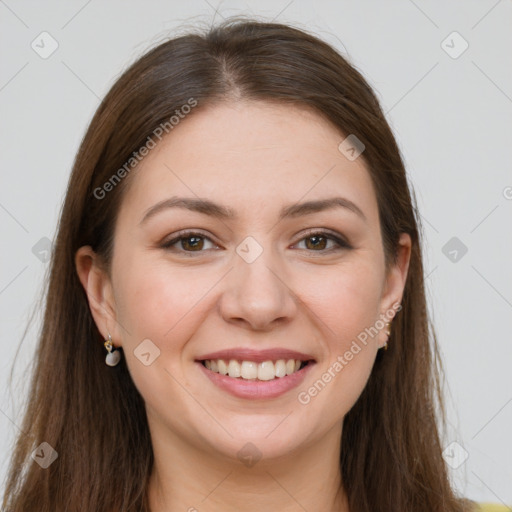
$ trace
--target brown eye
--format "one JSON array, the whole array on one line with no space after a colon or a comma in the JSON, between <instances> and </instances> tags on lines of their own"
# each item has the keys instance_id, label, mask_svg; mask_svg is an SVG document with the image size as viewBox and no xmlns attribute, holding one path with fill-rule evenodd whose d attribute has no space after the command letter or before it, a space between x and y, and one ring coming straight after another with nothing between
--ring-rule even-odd
<instances>
[{"instance_id":1,"label":"brown eye","mask_svg":"<svg viewBox=\"0 0 512 512\"><path fill-rule=\"evenodd\" d=\"M195 250L200 250L204 247L204 242L203 237L193 236L189 236L191 237L185 237L180 239L181 243L183 249L188 250L197 251Z\"/></svg>"},{"instance_id":2,"label":"brown eye","mask_svg":"<svg viewBox=\"0 0 512 512\"><path fill-rule=\"evenodd\" d=\"M201 234L192 232L183 233L162 244L161 247L170 251L177 252L183 252L187 253L196 252L204 252L209 249L216 247L214 243L207 237ZM212 247L204 246L209 243Z\"/></svg>"},{"instance_id":3,"label":"brown eye","mask_svg":"<svg viewBox=\"0 0 512 512\"><path fill-rule=\"evenodd\" d=\"M349 244L342 239L327 232L313 232L299 241L299 244L304 243L306 250L313 252L328 252L352 248ZM331 242L330 246L328 248L329 242Z\"/></svg>"},{"instance_id":4,"label":"brown eye","mask_svg":"<svg viewBox=\"0 0 512 512\"><path fill-rule=\"evenodd\" d=\"M308 249L317 249L324 250L327 244L327 239L324 237L318 236L314 235L316 236L312 236L305 238L306 242L306 245ZM308 241L312 241L309 244Z\"/></svg>"}]
</instances>

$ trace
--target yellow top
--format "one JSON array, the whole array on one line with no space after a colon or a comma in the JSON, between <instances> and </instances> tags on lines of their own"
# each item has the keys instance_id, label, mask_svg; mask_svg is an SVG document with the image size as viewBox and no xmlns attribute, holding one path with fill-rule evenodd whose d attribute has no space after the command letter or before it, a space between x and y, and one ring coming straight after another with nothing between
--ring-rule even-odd
<instances>
[{"instance_id":1,"label":"yellow top","mask_svg":"<svg viewBox=\"0 0 512 512\"><path fill-rule=\"evenodd\" d=\"M509 507L499 504L481 503L480 506L482 512L512 512L512 507Z\"/></svg>"}]
</instances>

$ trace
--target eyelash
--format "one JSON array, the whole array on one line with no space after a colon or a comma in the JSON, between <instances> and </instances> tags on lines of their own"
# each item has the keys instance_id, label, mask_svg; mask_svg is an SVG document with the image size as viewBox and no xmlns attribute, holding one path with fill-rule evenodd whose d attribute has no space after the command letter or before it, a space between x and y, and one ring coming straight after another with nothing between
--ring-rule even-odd
<instances>
[{"instance_id":1,"label":"eyelash","mask_svg":"<svg viewBox=\"0 0 512 512\"><path fill-rule=\"evenodd\" d=\"M339 246L329 249L324 249L317 251L314 250L302 249L309 252L324 254L334 252L341 250L349 250L353 247L347 242L341 238L327 231L311 231L301 238L295 245L309 238L320 237L335 242ZM164 242L161 246L161 248L171 251L176 251L172 246L185 239L195 237L202 238L211 241L215 246L216 244L211 239L202 233L191 231L184 231L178 233L175 237L168 241ZM195 253L205 252L205 250L195 251L187 251L182 249L177 251L191 256Z\"/></svg>"}]
</instances>

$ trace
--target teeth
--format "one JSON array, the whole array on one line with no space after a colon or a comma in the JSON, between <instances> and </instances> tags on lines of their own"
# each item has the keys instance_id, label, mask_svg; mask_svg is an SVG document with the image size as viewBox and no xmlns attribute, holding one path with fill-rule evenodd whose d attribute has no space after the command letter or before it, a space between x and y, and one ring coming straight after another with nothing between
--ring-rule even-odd
<instances>
[{"instance_id":1,"label":"teeth","mask_svg":"<svg viewBox=\"0 0 512 512\"><path fill-rule=\"evenodd\" d=\"M276 376L274 363L271 361L266 361L259 364L258 367L257 376L258 380L265 381L274 379Z\"/></svg>"},{"instance_id":2,"label":"teeth","mask_svg":"<svg viewBox=\"0 0 512 512\"><path fill-rule=\"evenodd\" d=\"M228 372L229 376L233 378L237 378L241 376L241 368L239 363L235 360L230 360L228 366Z\"/></svg>"},{"instance_id":3,"label":"teeth","mask_svg":"<svg viewBox=\"0 0 512 512\"><path fill-rule=\"evenodd\" d=\"M257 378L258 374L258 366L256 362L243 361L241 365L241 377L244 379L253 379Z\"/></svg>"},{"instance_id":4,"label":"teeth","mask_svg":"<svg viewBox=\"0 0 512 512\"><path fill-rule=\"evenodd\" d=\"M217 362L218 368L218 372L223 375L227 375L228 373L228 367L225 362L224 360L218 360Z\"/></svg>"},{"instance_id":5,"label":"teeth","mask_svg":"<svg viewBox=\"0 0 512 512\"><path fill-rule=\"evenodd\" d=\"M286 376L286 362L283 360L277 360L274 366L275 368L275 376L280 378Z\"/></svg>"},{"instance_id":6,"label":"teeth","mask_svg":"<svg viewBox=\"0 0 512 512\"><path fill-rule=\"evenodd\" d=\"M204 360L204 366L210 370L223 375L228 375L233 378L240 378L248 380L255 380L268 381L277 378L281 378L294 373L299 370L302 364L302 360L297 360L291 359L287 360L281 359L274 362L270 360L259 363L251 361L245 361L229 360L228 364L225 360L220 359L218 360Z\"/></svg>"}]
</instances>

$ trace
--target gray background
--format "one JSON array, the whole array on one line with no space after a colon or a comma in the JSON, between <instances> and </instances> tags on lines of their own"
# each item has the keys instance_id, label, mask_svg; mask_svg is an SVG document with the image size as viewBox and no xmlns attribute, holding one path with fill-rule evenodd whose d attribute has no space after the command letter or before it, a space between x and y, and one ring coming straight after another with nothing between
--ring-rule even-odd
<instances>
[{"instance_id":1,"label":"gray background","mask_svg":"<svg viewBox=\"0 0 512 512\"><path fill-rule=\"evenodd\" d=\"M40 314L20 347L21 336L41 291L50 241L53 237L74 155L95 108L121 71L147 48L155 44L183 23L204 25L234 14L253 14L310 29L345 53L375 88L402 149L424 223L426 270L429 302L445 362L450 429L443 442L454 482L460 493L476 500L512 503L512 340L512 229L512 65L512 4L510 0L452 1L315 1L289 0L249 2L208 0L127 2L101 0L57 2L0 0L0 54L1 164L0 211L2 255L0 270L0 308L2 315L0 374L0 479L5 473L12 439L18 431L19 411L27 376L26 367L33 353ZM19 350L12 388L7 388L14 357ZM49 56L43 54L50 51L53 38L59 47Z\"/></svg>"}]
</instances>

